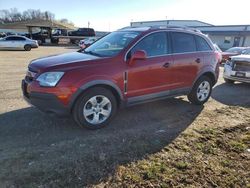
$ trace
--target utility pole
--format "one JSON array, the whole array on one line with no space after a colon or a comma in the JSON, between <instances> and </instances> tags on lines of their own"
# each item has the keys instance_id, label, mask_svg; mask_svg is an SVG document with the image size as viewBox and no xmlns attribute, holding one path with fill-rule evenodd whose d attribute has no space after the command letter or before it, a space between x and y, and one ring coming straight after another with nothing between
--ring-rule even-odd
<instances>
[{"instance_id":1,"label":"utility pole","mask_svg":"<svg viewBox=\"0 0 250 188\"><path fill-rule=\"evenodd\" d=\"M88 20L88 29L90 26L90 22Z\"/></svg>"}]
</instances>

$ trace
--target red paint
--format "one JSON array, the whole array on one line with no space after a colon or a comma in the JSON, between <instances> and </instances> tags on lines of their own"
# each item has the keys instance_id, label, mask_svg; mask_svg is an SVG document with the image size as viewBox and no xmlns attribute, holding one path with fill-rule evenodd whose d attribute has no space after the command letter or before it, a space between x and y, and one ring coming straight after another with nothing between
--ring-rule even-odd
<instances>
[{"instance_id":1,"label":"red paint","mask_svg":"<svg viewBox=\"0 0 250 188\"><path fill-rule=\"evenodd\" d=\"M207 72L216 72L218 78L218 72L215 71L218 66L219 57L217 52L200 52L177 54L148 58L143 58L143 53L138 54L141 58L134 60L134 63L130 64L129 61L124 61L126 53L139 39L147 34L157 30L150 30L143 32L126 48L119 54L117 56L110 58L101 58L77 52L71 53L34 60L30 66L33 70L38 71L38 74L48 71L65 71L64 75L56 87L41 87L36 80L28 84L28 93L32 92L51 93L57 96L60 101L67 106L72 96L80 87L91 81L98 80L108 80L115 84L120 90L125 100L130 97L132 97L155 93L168 90L184 88L185 87L191 87L199 74ZM127 94L124 90L124 73L128 72L128 77ZM199 58L201 63L195 62Z\"/></svg>"}]
</instances>

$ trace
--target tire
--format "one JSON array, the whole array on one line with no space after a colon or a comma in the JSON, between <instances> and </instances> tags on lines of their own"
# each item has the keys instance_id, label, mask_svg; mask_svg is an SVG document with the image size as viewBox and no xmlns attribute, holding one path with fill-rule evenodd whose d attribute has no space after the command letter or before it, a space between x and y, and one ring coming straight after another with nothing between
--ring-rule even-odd
<instances>
[{"instance_id":1,"label":"tire","mask_svg":"<svg viewBox=\"0 0 250 188\"><path fill-rule=\"evenodd\" d=\"M42 45L42 41L41 40L37 40L39 45Z\"/></svg>"},{"instance_id":2,"label":"tire","mask_svg":"<svg viewBox=\"0 0 250 188\"><path fill-rule=\"evenodd\" d=\"M30 51L32 47L30 46L32 45L25 45L24 47L25 51Z\"/></svg>"},{"instance_id":3,"label":"tire","mask_svg":"<svg viewBox=\"0 0 250 188\"><path fill-rule=\"evenodd\" d=\"M117 108L117 101L115 97L111 91L107 89L100 87L95 87L90 89L85 92L79 97L78 98L74 106L72 111L74 120L76 121L79 126L94 130L97 129L101 128L107 125L114 116L116 114ZM101 104L103 103L104 105Z\"/></svg>"},{"instance_id":4,"label":"tire","mask_svg":"<svg viewBox=\"0 0 250 188\"><path fill-rule=\"evenodd\" d=\"M195 83L191 91L188 95L188 98L190 102L197 105L201 105L208 101L209 98L211 94L212 90L212 82L210 78L206 76L201 76Z\"/></svg>"},{"instance_id":5,"label":"tire","mask_svg":"<svg viewBox=\"0 0 250 188\"><path fill-rule=\"evenodd\" d=\"M224 78L224 81L228 84L234 84L235 81L233 80L229 80L231 79Z\"/></svg>"}]
</instances>

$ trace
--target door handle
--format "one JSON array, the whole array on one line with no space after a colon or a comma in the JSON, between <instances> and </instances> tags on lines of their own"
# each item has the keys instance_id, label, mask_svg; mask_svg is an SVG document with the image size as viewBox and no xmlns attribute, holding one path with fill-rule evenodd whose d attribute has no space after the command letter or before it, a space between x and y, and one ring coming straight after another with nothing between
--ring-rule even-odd
<instances>
[{"instance_id":1,"label":"door handle","mask_svg":"<svg viewBox=\"0 0 250 188\"><path fill-rule=\"evenodd\" d=\"M163 66L164 68L168 68L170 65L169 61L168 63L167 61Z\"/></svg>"},{"instance_id":2,"label":"door handle","mask_svg":"<svg viewBox=\"0 0 250 188\"><path fill-rule=\"evenodd\" d=\"M197 63L201 63L201 59L199 58L198 58L194 61Z\"/></svg>"}]
</instances>

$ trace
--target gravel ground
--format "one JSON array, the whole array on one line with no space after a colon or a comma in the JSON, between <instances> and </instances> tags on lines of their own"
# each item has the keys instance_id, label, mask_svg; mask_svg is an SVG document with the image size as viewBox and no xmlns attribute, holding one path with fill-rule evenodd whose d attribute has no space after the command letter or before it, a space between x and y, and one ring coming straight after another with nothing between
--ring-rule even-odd
<instances>
[{"instance_id":1,"label":"gravel ground","mask_svg":"<svg viewBox=\"0 0 250 188\"><path fill-rule=\"evenodd\" d=\"M61 119L49 116L28 105L22 98L21 85L21 80L24 76L29 62L33 59L44 56L73 51L77 50L73 47L40 47L29 52L21 51L0 51L0 187L74 187L98 184L109 177L113 175L116 169L120 165L125 165L144 158L160 151L174 140L184 131L190 129L191 125L201 123L210 126L216 126L215 122L210 120L218 113L218 110L228 107L235 106L232 111L237 114L239 109L241 115L239 119L244 120L249 115L250 101L250 84L237 83L234 85L228 85L224 83L221 76L218 83L214 88L211 99L203 106L197 106L190 104L184 96L140 105L120 110L115 118L108 127L95 131L91 131L79 128L71 119ZM228 116L228 121L216 122L222 126L227 126L227 123L236 122L235 116ZM209 114L207 118L200 118L205 114ZM223 109L221 113L227 113Z\"/></svg>"}]
</instances>

